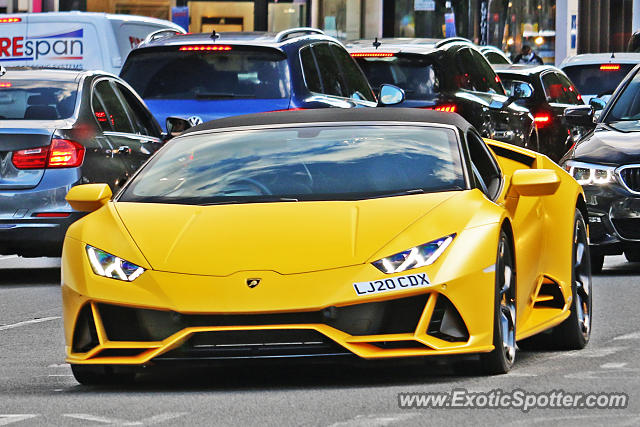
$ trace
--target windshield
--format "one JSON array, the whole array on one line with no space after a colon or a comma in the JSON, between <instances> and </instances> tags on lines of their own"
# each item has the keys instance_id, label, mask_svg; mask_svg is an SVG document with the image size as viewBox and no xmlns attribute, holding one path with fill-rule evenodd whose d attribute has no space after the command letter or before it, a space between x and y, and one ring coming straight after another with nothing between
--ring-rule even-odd
<instances>
[{"instance_id":1,"label":"windshield","mask_svg":"<svg viewBox=\"0 0 640 427\"><path fill-rule=\"evenodd\" d=\"M620 95L604 119L605 122L621 121L640 120L640 76L637 72L636 74Z\"/></svg>"},{"instance_id":2,"label":"windshield","mask_svg":"<svg viewBox=\"0 0 640 427\"><path fill-rule=\"evenodd\" d=\"M119 201L194 204L237 203L317 200L353 200L388 196L464 189L465 184L456 132L447 128L426 127L345 125L341 126L312 126L266 130L250 130L188 135L171 142L130 182Z\"/></svg>"},{"instance_id":3,"label":"windshield","mask_svg":"<svg viewBox=\"0 0 640 427\"><path fill-rule=\"evenodd\" d=\"M636 65L634 64L594 64L590 65L578 65L565 67L563 70L575 85L580 93L584 95L601 95L612 94L618 85L632 68Z\"/></svg>"},{"instance_id":4,"label":"windshield","mask_svg":"<svg viewBox=\"0 0 640 427\"><path fill-rule=\"evenodd\" d=\"M405 91L407 100L433 100L440 92L439 82L434 65L426 58L411 58L392 56L394 57L362 57L356 58L368 79L374 91L378 91L383 83L396 85Z\"/></svg>"},{"instance_id":5,"label":"windshield","mask_svg":"<svg viewBox=\"0 0 640 427\"><path fill-rule=\"evenodd\" d=\"M254 50L230 46L231 50L216 51L212 50L141 49L133 52L127 59L121 75L144 99L221 99L252 98L259 99L282 99L289 98L289 75L286 59L283 53L273 49Z\"/></svg>"},{"instance_id":6,"label":"windshield","mask_svg":"<svg viewBox=\"0 0 640 427\"><path fill-rule=\"evenodd\" d=\"M73 115L75 108L78 87L78 83L59 81L25 80L0 79L0 119L19 120L47 120L66 119Z\"/></svg>"}]
</instances>

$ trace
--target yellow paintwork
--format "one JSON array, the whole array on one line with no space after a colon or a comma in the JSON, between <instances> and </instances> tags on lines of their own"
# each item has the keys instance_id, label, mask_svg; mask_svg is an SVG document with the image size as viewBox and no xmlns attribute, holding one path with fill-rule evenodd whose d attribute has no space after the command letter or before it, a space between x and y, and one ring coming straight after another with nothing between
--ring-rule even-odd
<instances>
[{"instance_id":1,"label":"yellow paintwork","mask_svg":"<svg viewBox=\"0 0 640 427\"><path fill-rule=\"evenodd\" d=\"M66 199L73 209L80 211L89 212L95 211L105 204L111 199L112 195L110 187L106 184L86 184L72 187L66 195Z\"/></svg>"},{"instance_id":2,"label":"yellow paintwork","mask_svg":"<svg viewBox=\"0 0 640 427\"><path fill-rule=\"evenodd\" d=\"M495 202L487 199L479 189L353 201L279 203L197 206L110 202L73 224L66 233L62 261L62 284L67 362L79 364L143 364L183 343L192 333L226 330L306 329L317 330L360 357L372 359L381 358L487 352L493 350L494 267L500 228L508 220L514 232L517 280L517 339L521 339L557 325L567 317L571 290L571 257L574 211L582 194L581 187L565 172L543 155L495 141L487 141L490 147L498 147L533 158L532 169L545 169L532 173L521 163L496 155L504 174L501 193ZM246 314L312 311L330 307L393 299L422 293L431 294L413 333L364 336L353 336L324 324L241 326L202 326L185 328L159 342L110 342L103 328L97 302L173 311L184 314ZM372 295L357 296L351 284L391 277L380 272L370 262L453 233L458 234L440 258L432 265L397 274L427 273L432 285L427 288L403 289ZM447 342L425 333L439 294L447 297L459 311L471 338L466 342ZM87 243L147 269L132 283L96 276L90 267L85 249ZM85 353L71 352L74 323L83 305L91 303L100 345ZM566 300L563 308L533 308L546 297L537 295L543 283L558 283ZM383 349L370 343L412 340L425 344L426 348ZM96 357L103 349L140 349L140 354L126 357ZM559 185L554 193L545 197L523 196L529 192L548 193L557 180ZM248 288L246 278L261 277L260 286ZM80 186L74 188L77 200L90 197ZM513 174L518 177L511 188Z\"/></svg>"}]
</instances>

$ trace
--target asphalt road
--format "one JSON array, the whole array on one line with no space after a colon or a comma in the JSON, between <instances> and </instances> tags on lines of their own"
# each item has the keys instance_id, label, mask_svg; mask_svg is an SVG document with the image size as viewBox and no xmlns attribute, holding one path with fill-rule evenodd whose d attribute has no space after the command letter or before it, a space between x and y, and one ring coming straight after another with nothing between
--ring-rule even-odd
<instances>
[{"instance_id":1,"label":"asphalt road","mask_svg":"<svg viewBox=\"0 0 640 427\"><path fill-rule=\"evenodd\" d=\"M472 376L473 363L465 362L455 370L436 362L391 366L248 366L198 370L167 369L142 376L136 385L123 387L89 387L77 385L64 361L58 262L54 259L25 260L13 257L0 257L0 426L55 425L200 425L277 426L300 425L327 426L445 425L541 425L560 424L564 426L607 425L640 426L640 312L637 308L640 301L640 264L627 264L622 256L607 258L604 274L594 278L594 315L592 340L585 350L569 352L519 352L516 366L510 374L492 377ZM532 409L525 413L520 409L477 409L465 408L403 409L399 407L398 392L451 392L457 388L477 392L501 390L506 394L519 389L529 394L563 390L568 393L611 392L627 393L629 399L627 409Z\"/></svg>"}]
</instances>

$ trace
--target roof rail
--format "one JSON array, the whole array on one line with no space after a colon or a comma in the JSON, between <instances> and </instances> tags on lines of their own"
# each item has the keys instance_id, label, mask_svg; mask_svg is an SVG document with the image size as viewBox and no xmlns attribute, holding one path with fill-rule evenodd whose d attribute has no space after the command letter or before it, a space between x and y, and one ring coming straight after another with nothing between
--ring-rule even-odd
<instances>
[{"instance_id":1,"label":"roof rail","mask_svg":"<svg viewBox=\"0 0 640 427\"><path fill-rule=\"evenodd\" d=\"M325 33L321 30L316 28L306 27L298 27L296 28L291 28L280 32L276 34L275 38L276 42L280 42L286 40L290 36L294 34L299 34L303 35L308 34L317 34L324 35Z\"/></svg>"},{"instance_id":2,"label":"roof rail","mask_svg":"<svg viewBox=\"0 0 640 427\"><path fill-rule=\"evenodd\" d=\"M186 32L173 29L167 28L165 29L158 30L149 34L138 46L149 43L153 41L172 36L179 34L183 34Z\"/></svg>"},{"instance_id":3,"label":"roof rail","mask_svg":"<svg viewBox=\"0 0 640 427\"><path fill-rule=\"evenodd\" d=\"M435 44L435 47L441 47L447 44L455 42L464 42L473 44L474 43L470 40L463 37L450 37L440 41Z\"/></svg>"}]
</instances>

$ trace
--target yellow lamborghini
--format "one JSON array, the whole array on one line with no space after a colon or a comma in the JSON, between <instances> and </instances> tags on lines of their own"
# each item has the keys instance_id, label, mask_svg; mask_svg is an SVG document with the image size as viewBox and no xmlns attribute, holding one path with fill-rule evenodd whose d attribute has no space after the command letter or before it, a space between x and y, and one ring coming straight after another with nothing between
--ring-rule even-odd
<instances>
[{"instance_id":1,"label":"yellow lamborghini","mask_svg":"<svg viewBox=\"0 0 640 427\"><path fill-rule=\"evenodd\" d=\"M517 341L533 346L543 341L567 349L581 349L589 340L591 325L591 290L585 201L580 185L545 156L504 143L483 140L475 130L456 114L396 108L390 109L319 110L262 114L223 119L199 126L166 144L113 198L108 185L90 184L73 187L66 198L75 209L92 212L68 228L62 258L62 288L67 359L77 380L84 384L131 379L137 368L168 362L220 362L228 359L307 358L347 358L378 359L473 354L481 373L507 373L514 363Z\"/></svg>"}]
</instances>

